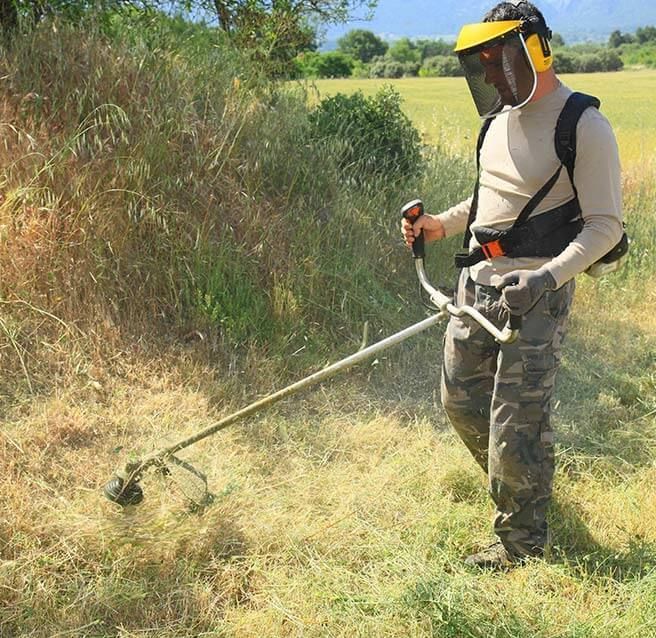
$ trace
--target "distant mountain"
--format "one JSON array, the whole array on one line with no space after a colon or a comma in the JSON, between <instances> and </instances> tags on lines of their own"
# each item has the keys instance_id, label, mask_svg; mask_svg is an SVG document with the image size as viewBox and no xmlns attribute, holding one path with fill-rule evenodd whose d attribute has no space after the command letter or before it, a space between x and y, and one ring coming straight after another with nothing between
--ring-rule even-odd
<instances>
[{"instance_id":1,"label":"distant mountain","mask_svg":"<svg viewBox=\"0 0 656 638\"><path fill-rule=\"evenodd\" d=\"M365 28L389 40L404 36L413 37L427 36L454 39L462 24L479 21L486 11L496 4L496 0L379 0L372 21L356 20L348 24L330 28L326 34L326 48L332 48L340 36L353 28ZM656 2L652 0L538 0L534 3L542 10L550 27L562 35L568 44L584 40L605 40L613 30L618 29L624 32L633 32L638 27L656 24Z\"/></svg>"}]
</instances>

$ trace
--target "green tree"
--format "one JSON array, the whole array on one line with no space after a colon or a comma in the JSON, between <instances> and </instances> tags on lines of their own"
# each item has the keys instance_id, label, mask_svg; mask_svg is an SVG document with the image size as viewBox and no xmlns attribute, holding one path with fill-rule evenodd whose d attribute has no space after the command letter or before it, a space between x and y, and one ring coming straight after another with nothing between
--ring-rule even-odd
<instances>
[{"instance_id":1,"label":"green tree","mask_svg":"<svg viewBox=\"0 0 656 638\"><path fill-rule=\"evenodd\" d=\"M46 15L62 15L66 17L79 18L91 11L101 10L107 15L126 7L131 7L142 10L163 7L183 10L197 14L215 16L219 30L232 39L238 47L250 51L255 59L263 64L263 68L273 75L284 75L293 69L295 56L301 51L316 48L316 32L311 25L320 22L327 24L345 22L355 9L365 8L371 13L378 0L173 0L165 5L163 0L0 0L0 26L6 31L13 29L23 17L36 22Z\"/></svg>"},{"instance_id":2,"label":"green tree","mask_svg":"<svg viewBox=\"0 0 656 638\"><path fill-rule=\"evenodd\" d=\"M405 37L394 42L388 50L387 55L394 60L401 63L420 62L420 52L412 41L409 38Z\"/></svg>"},{"instance_id":3,"label":"green tree","mask_svg":"<svg viewBox=\"0 0 656 638\"><path fill-rule=\"evenodd\" d=\"M558 33L553 33L551 40L551 45L554 47L561 47L565 46L565 41L562 35Z\"/></svg>"},{"instance_id":4,"label":"green tree","mask_svg":"<svg viewBox=\"0 0 656 638\"><path fill-rule=\"evenodd\" d=\"M371 12L376 5L377 0L181 0L216 15L220 29L234 38L238 46L251 50L255 58L261 61L269 72L274 75L288 74L294 67L294 60L298 52L310 49L315 37L314 29L308 26L318 21L327 24L345 22L355 9L364 8Z\"/></svg>"},{"instance_id":5,"label":"green tree","mask_svg":"<svg viewBox=\"0 0 656 638\"><path fill-rule=\"evenodd\" d=\"M447 56L453 54L454 43L447 42L441 39L434 40L428 39L420 39L416 41L415 46L418 50L420 55L420 59L422 62L428 58L439 56Z\"/></svg>"},{"instance_id":6,"label":"green tree","mask_svg":"<svg viewBox=\"0 0 656 638\"><path fill-rule=\"evenodd\" d=\"M87 12L100 10L106 13L114 12L130 5L144 7L140 0L104 0L100 3L95 0L0 0L0 26L4 32L12 32L22 21L33 24L38 23L45 15L55 15L73 21L79 21Z\"/></svg>"},{"instance_id":7,"label":"green tree","mask_svg":"<svg viewBox=\"0 0 656 638\"><path fill-rule=\"evenodd\" d=\"M615 30L610 34L608 43L609 47L614 48L618 48L623 44L627 44L633 42L634 40L633 36L629 34L623 34L620 30Z\"/></svg>"},{"instance_id":8,"label":"green tree","mask_svg":"<svg viewBox=\"0 0 656 638\"><path fill-rule=\"evenodd\" d=\"M297 66L303 76L317 78L332 78L347 77L351 75L354 65L354 61L350 56L338 51L325 52L327 53L309 52L301 54L297 59Z\"/></svg>"},{"instance_id":9,"label":"green tree","mask_svg":"<svg viewBox=\"0 0 656 638\"><path fill-rule=\"evenodd\" d=\"M350 31L338 40L338 50L351 57L364 63L368 63L376 56L384 56L388 49L387 43L370 31L363 29L355 29Z\"/></svg>"},{"instance_id":10,"label":"green tree","mask_svg":"<svg viewBox=\"0 0 656 638\"><path fill-rule=\"evenodd\" d=\"M638 28L635 33L635 37L638 43L643 44L652 41L656 41L656 27L652 26L645 26L647 27Z\"/></svg>"},{"instance_id":11,"label":"green tree","mask_svg":"<svg viewBox=\"0 0 656 638\"><path fill-rule=\"evenodd\" d=\"M464 76L464 72L458 59L454 56L438 55L425 59L419 73L423 77L439 76L446 77Z\"/></svg>"}]
</instances>

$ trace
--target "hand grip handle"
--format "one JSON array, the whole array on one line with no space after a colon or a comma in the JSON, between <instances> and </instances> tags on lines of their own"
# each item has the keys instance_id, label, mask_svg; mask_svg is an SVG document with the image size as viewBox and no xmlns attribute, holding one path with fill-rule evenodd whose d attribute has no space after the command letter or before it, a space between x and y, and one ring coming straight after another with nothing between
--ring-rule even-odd
<instances>
[{"instance_id":1,"label":"hand grip handle","mask_svg":"<svg viewBox=\"0 0 656 638\"><path fill-rule=\"evenodd\" d=\"M414 224L424 213L423 203L419 198L404 205L401 210L401 216ZM425 256L425 249L424 234L422 230L416 237L412 245L413 254L415 259L423 259Z\"/></svg>"}]
</instances>

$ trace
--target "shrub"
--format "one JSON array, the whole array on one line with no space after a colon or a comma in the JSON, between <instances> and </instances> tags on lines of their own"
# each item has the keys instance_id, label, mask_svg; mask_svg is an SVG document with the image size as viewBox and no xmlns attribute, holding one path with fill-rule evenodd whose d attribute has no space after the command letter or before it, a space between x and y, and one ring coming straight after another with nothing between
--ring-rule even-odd
<instances>
[{"instance_id":1,"label":"shrub","mask_svg":"<svg viewBox=\"0 0 656 638\"><path fill-rule=\"evenodd\" d=\"M408 62L403 65L403 72L402 77L417 77L419 73L420 67L421 66L419 62Z\"/></svg>"},{"instance_id":2,"label":"shrub","mask_svg":"<svg viewBox=\"0 0 656 638\"><path fill-rule=\"evenodd\" d=\"M654 44L646 45L628 44L630 45L623 45L621 52L622 59L625 64L645 66L653 68L656 68L656 47Z\"/></svg>"},{"instance_id":3,"label":"shrub","mask_svg":"<svg viewBox=\"0 0 656 638\"><path fill-rule=\"evenodd\" d=\"M444 56L440 55L427 58L424 62L420 71L420 75L427 77L443 76L444 77L456 77L465 75L461 66L457 58L453 56Z\"/></svg>"},{"instance_id":4,"label":"shrub","mask_svg":"<svg viewBox=\"0 0 656 638\"><path fill-rule=\"evenodd\" d=\"M603 70L602 61L598 54L590 54L586 53L579 56L577 63L577 71L583 73L599 72Z\"/></svg>"},{"instance_id":5,"label":"shrub","mask_svg":"<svg viewBox=\"0 0 656 638\"><path fill-rule=\"evenodd\" d=\"M355 63L351 57L336 51L324 53L309 52L299 55L296 60L296 67L301 75L305 77L324 78L332 78L349 77L352 73Z\"/></svg>"},{"instance_id":6,"label":"shrub","mask_svg":"<svg viewBox=\"0 0 656 638\"><path fill-rule=\"evenodd\" d=\"M399 78L404 75L405 67L403 63L393 60L383 58L379 58L371 64L369 71L369 76L373 78Z\"/></svg>"},{"instance_id":7,"label":"shrub","mask_svg":"<svg viewBox=\"0 0 656 638\"><path fill-rule=\"evenodd\" d=\"M564 50L554 51L554 68L559 73L576 73L578 66L578 56L570 51Z\"/></svg>"},{"instance_id":8,"label":"shrub","mask_svg":"<svg viewBox=\"0 0 656 638\"><path fill-rule=\"evenodd\" d=\"M600 59L603 71L617 71L623 68L624 64L620 56L615 50L605 49L600 51L598 55Z\"/></svg>"},{"instance_id":9,"label":"shrub","mask_svg":"<svg viewBox=\"0 0 656 638\"><path fill-rule=\"evenodd\" d=\"M390 86L382 88L375 96L366 97L359 91L351 95L337 94L322 101L312 114L311 119L316 136L325 143L341 145L340 169L347 179L362 183L373 176L377 176L392 180L413 175L419 171L422 163L421 143L419 133L401 108L401 96Z\"/></svg>"},{"instance_id":10,"label":"shrub","mask_svg":"<svg viewBox=\"0 0 656 638\"><path fill-rule=\"evenodd\" d=\"M616 71L621 69L625 65L616 51L609 49L600 49L593 53L580 53L569 50L558 50L554 52L554 66L557 72L562 73L587 73L605 71Z\"/></svg>"}]
</instances>

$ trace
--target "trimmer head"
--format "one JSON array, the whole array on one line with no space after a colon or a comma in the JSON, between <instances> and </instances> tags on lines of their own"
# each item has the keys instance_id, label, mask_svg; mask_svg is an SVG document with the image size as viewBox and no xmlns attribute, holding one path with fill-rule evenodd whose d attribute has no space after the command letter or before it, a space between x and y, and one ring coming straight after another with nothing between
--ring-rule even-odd
<instances>
[{"instance_id":1,"label":"trimmer head","mask_svg":"<svg viewBox=\"0 0 656 638\"><path fill-rule=\"evenodd\" d=\"M105 496L111 501L123 507L130 505L137 505L143 501L143 491L138 482L134 481L125 484L123 478L119 476L114 476L106 485L104 489Z\"/></svg>"}]
</instances>

